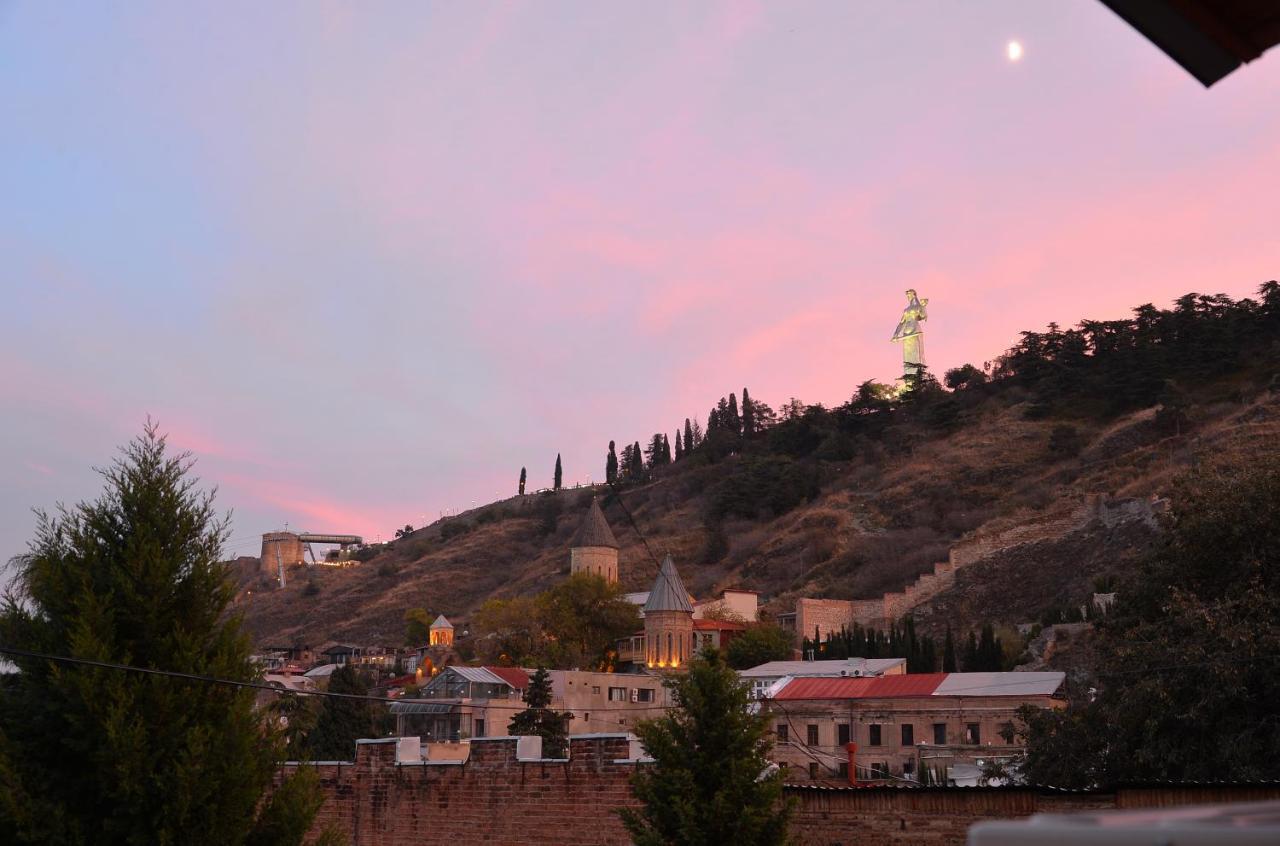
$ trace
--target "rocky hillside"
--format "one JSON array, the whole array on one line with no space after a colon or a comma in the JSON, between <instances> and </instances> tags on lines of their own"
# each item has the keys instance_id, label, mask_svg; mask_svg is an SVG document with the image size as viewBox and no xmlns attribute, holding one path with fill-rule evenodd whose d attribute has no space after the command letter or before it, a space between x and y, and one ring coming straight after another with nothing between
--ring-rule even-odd
<instances>
[{"instance_id":1,"label":"rocky hillside","mask_svg":"<svg viewBox=\"0 0 1280 846\"><path fill-rule=\"evenodd\" d=\"M420 607L464 622L487 598L536 593L568 573L568 544L593 495L599 495L621 547L621 580L626 590L647 590L661 554L672 553L690 590L703 597L729 586L758 590L774 614L794 610L796 598L869 599L909 588L913 615L924 628L1034 622L1051 608L1083 604L1100 577L1124 575L1160 531L1151 504L1206 452L1275 450L1280 442L1280 284L1269 282L1256 301L1187 294L1168 311L1141 305L1130 320L1083 323L1076 329L1029 333L986 372L966 365L945 375L946 388L926 376L899 397L869 382L837 409L789 404L776 419L767 406L743 404L741 417L732 395L712 410L705 439L680 459L623 481L618 490L573 490L511 498L433 524L366 554L358 567L296 570L280 591L248 561L241 563L243 589L237 603L259 642L320 642L336 639L391 645L402 641L405 609ZM937 563L964 562L945 578L933 578ZM1111 506L1090 512L1102 496Z\"/></svg>"}]
</instances>

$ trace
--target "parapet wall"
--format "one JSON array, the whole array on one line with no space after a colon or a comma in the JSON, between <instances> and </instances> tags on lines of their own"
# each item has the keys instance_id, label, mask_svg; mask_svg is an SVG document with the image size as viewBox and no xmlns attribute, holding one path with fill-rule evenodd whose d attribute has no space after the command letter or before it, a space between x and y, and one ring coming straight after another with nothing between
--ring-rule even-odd
<instances>
[{"instance_id":1,"label":"parapet wall","mask_svg":"<svg viewBox=\"0 0 1280 846\"><path fill-rule=\"evenodd\" d=\"M405 752L417 745L398 738L358 742L354 763L285 764L276 782L301 765L318 768L324 797L313 834L333 824L352 846L413 846L467 843L591 846L630 843L616 810L637 804L628 782L638 763L630 757L633 739L625 733L570 737L569 760L524 759L517 754L518 738L473 739L468 762L424 762ZM1254 801L1280 798L1280 785L1244 787L1207 785L1187 787L1169 786L1076 794L1027 788L964 788L938 789L787 787L796 807L790 832L793 842L805 846L907 844L963 845L969 825L983 820L1020 818L1035 814L1119 808L1166 807L1211 802Z\"/></svg>"}]
</instances>

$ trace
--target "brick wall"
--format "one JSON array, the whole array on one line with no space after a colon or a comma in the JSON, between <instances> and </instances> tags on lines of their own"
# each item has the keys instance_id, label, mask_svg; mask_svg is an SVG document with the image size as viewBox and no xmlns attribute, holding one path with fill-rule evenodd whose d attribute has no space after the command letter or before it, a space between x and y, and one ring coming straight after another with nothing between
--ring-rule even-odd
<instances>
[{"instance_id":1,"label":"brick wall","mask_svg":"<svg viewBox=\"0 0 1280 846\"><path fill-rule=\"evenodd\" d=\"M464 763L397 762L397 740L359 742L354 763L290 764L281 769L278 779L299 766L315 766L320 772L324 801L317 818L315 832L334 824L353 846L412 846L471 843L589 846L629 843L615 809L636 804L627 782L636 764L627 760L631 747L628 734L612 734L571 738L569 761L519 760L514 737L472 741L470 759ZM790 835L799 846L897 846L901 844L963 845L968 827L977 821L1026 817L1032 814L1280 799L1280 786L1194 786L1129 789L1085 794L1019 789L836 789L817 787L787 787L787 795L796 804Z\"/></svg>"}]
</instances>

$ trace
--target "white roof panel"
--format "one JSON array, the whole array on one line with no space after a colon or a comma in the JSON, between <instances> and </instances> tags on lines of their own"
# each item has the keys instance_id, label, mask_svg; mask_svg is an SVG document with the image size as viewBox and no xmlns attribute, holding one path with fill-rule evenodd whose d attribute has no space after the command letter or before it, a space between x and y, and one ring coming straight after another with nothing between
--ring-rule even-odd
<instances>
[{"instance_id":1,"label":"white roof panel","mask_svg":"<svg viewBox=\"0 0 1280 846\"><path fill-rule=\"evenodd\" d=\"M859 658L812 661L772 661L740 672L741 676L748 678L765 678L786 676L803 677L840 677L842 673L852 675L855 670L864 675L877 676L904 663L906 659L898 658L866 659Z\"/></svg>"},{"instance_id":2,"label":"white roof panel","mask_svg":"<svg viewBox=\"0 0 1280 846\"><path fill-rule=\"evenodd\" d=\"M1052 695L1061 687L1065 679L1065 672L980 672L976 673L950 673L935 690L933 696L1015 696Z\"/></svg>"}]
</instances>

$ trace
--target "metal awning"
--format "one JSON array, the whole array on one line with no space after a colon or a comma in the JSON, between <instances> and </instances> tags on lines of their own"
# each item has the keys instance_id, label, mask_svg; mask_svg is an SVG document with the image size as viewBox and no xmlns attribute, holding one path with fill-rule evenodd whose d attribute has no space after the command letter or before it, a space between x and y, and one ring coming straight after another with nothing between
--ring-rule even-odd
<instances>
[{"instance_id":1,"label":"metal awning","mask_svg":"<svg viewBox=\"0 0 1280 846\"><path fill-rule=\"evenodd\" d=\"M390 712L395 715L424 714L445 714L449 713L459 706L449 703L408 702L393 702L390 706Z\"/></svg>"}]
</instances>

